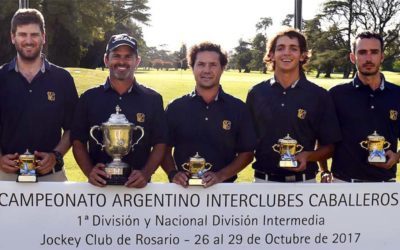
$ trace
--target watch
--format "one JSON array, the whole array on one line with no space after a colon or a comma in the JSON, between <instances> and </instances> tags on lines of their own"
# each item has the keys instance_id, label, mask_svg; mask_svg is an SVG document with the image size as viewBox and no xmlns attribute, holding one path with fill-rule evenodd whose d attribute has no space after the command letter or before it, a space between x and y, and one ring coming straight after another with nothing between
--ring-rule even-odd
<instances>
[{"instance_id":1,"label":"watch","mask_svg":"<svg viewBox=\"0 0 400 250\"><path fill-rule=\"evenodd\" d=\"M64 165L63 156L59 151L53 150L52 152L55 156L56 160L56 164L55 167L62 167Z\"/></svg>"}]
</instances>

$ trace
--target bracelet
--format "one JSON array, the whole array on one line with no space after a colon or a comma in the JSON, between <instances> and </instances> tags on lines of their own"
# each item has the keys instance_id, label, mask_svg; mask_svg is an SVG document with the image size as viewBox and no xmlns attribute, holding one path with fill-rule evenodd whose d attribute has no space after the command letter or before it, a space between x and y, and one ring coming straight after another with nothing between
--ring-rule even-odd
<instances>
[{"instance_id":1,"label":"bracelet","mask_svg":"<svg viewBox=\"0 0 400 250\"><path fill-rule=\"evenodd\" d=\"M173 170L169 172L168 175L169 182L173 182L172 181L174 177L178 172L177 170Z\"/></svg>"}]
</instances>

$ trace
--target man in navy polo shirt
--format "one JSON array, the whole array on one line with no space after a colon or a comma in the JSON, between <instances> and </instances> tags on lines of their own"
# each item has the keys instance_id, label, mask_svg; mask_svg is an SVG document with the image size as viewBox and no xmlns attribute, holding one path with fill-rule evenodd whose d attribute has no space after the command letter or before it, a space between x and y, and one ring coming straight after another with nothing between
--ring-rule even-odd
<instances>
[{"instance_id":1,"label":"man in navy polo shirt","mask_svg":"<svg viewBox=\"0 0 400 250\"><path fill-rule=\"evenodd\" d=\"M188 56L188 60L193 72L196 83L194 91L171 102L166 110L169 133L168 145L166 155L162 165L171 182L187 187L190 174L181 167L192 158L200 157L213 166L201 176L204 187L209 187L220 182L233 182L236 178L236 174L252 161L255 144L255 135L249 112L242 101L224 92L220 84L220 78L227 63L227 55L221 49L219 45L207 42L203 42L192 47ZM174 152L172 157L172 147Z\"/></svg>"},{"instance_id":2,"label":"man in navy polo shirt","mask_svg":"<svg viewBox=\"0 0 400 250\"><path fill-rule=\"evenodd\" d=\"M302 67L308 61L308 51L305 37L299 32L292 29L288 29L279 33L271 39L265 59L266 63L272 63L274 74L273 78L255 85L248 93L247 102L255 125L258 139L255 156L257 161L253 164L256 182L315 182L315 176L318 169L317 161L325 160L330 157L334 149L334 144L341 138L333 103L327 91L307 80ZM279 166L280 154L274 151L272 147L281 139L285 139L287 134L305 149L296 155L293 160L298 162L298 167L283 167ZM319 147L315 149L318 141Z\"/></svg>"},{"instance_id":3,"label":"man in navy polo shirt","mask_svg":"<svg viewBox=\"0 0 400 250\"><path fill-rule=\"evenodd\" d=\"M65 70L47 61L41 52L45 41L45 26L44 19L41 13L34 9L20 9L14 15L11 22L11 39L17 51L17 56L10 63L3 65L0 71L0 144L1 153L0 172L0 180L16 180L16 174L19 169L16 164L19 155L25 153L27 149L40 160L37 169L40 181L67 181L63 167L63 156L70 147L70 129L75 105L78 99L77 92L71 75Z\"/></svg>"},{"instance_id":4,"label":"man in navy polo shirt","mask_svg":"<svg viewBox=\"0 0 400 250\"><path fill-rule=\"evenodd\" d=\"M133 38L126 34L119 34L111 37L107 45L104 61L111 73L103 85L88 90L81 95L75 114L71 136L73 143L73 152L77 162L91 184L102 187L106 185L106 181L109 177L105 171L105 164L112 160L93 139L89 137L90 128L95 125L100 125L108 120L111 114L115 113L117 104L129 121L144 128L144 138L134 147L134 151L126 155L122 160L130 166L132 171L125 186L130 187L144 187L148 182L161 161L164 153L167 134L162 98L157 92L138 83L134 75L135 70L140 62L137 49L137 41ZM134 133L135 141L139 135Z\"/></svg>"},{"instance_id":5,"label":"man in navy polo shirt","mask_svg":"<svg viewBox=\"0 0 400 250\"><path fill-rule=\"evenodd\" d=\"M398 140L400 135L400 120L398 115L400 111L400 92L399 87L385 80L384 76L380 71L380 66L384 59L384 46L382 37L379 34L370 32L361 32L355 39L350 56L350 60L357 68L357 73L354 79L349 83L333 87L330 91L332 97L335 105L343 137L342 141L336 145L336 149L332 159L332 171L337 182L343 181L350 182L382 182L395 181L397 166L400 157L400 153L396 153ZM375 132L386 139L391 145L386 151L386 162L376 163L369 163L368 158L369 152L360 146L360 142L367 140L368 136L373 135Z\"/></svg>"}]
</instances>

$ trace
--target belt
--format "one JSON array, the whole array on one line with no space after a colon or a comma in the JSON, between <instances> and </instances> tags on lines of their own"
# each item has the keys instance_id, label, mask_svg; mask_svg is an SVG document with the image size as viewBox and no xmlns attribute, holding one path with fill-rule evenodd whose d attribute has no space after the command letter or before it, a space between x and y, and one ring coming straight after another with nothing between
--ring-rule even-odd
<instances>
[{"instance_id":1,"label":"belt","mask_svg":"<svg viewBox=\"0 0 400 250\"><path fill-rule=\"evenodd\" d=\"M347 177L334 175L336 178L347 182L356 183L365 183L382 182L396 182L396 180L397 179L393 178L386 180L366 180L350 178Z\"/></svg>"},{"instance_id":2,"label":"belt","mask_svg":"<svg viewBox=\"0 0 400 250\"><path fill-rule=\"evenodd\" d=\"M307 180L314 179L316 174L314 173L306 173L300 174L286 175L268 174L255 170L255 178L261 179L269 181L282 182L302 182Z\"/></svg>"}]
</instances>

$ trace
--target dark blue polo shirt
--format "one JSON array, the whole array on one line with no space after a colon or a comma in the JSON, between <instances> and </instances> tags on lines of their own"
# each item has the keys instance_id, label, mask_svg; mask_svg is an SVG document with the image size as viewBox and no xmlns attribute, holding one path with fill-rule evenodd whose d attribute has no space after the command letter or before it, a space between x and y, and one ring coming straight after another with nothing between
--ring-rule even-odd
<instances>
[{"instance_id":1,"label":"dark blue polo shirt","mask_svg":"<svg viewBox=\"0 0 400 250\"><path fill-rule=\"evenodd\" d=\"M386 81L382 74L383 83L380 88L374 91L368 86L364 85L357 76L353 81L349 83L333 87L330 91L332 97L335 105L343 137L342 141L336 145L335 152L332 161L332 170L335 176L344 180L355 179L374 181L384 181L396 177L396 165L388 170L372 166L367 161L368 151L360 147L360 142L366 140L375 130L380 135L384 136L387 141L391 143L390 149L395 153L397 150L397 142L399 137L400 123L400 119L399 115L400 109L400 87Z\"/></svg>"},{"instance_id":2,"label":"dark blue polo shirt","mask_svg":"<svg viewBox=\"0 0 400 250\"><path fill-rule=\"evenodd\" d=\"M78 96L73 79L67 71L45 60L41 69L30 84L17 69L16 64L16 59L5 65L0 69L0 139L2 154L23 153L28 149L32 152L36 150L46 152L52 151L57 145L61 138L62 130L70 130L75 106L78 100Z\"/></svg>"},{"instance_id":3,"label":"dark blue polo shirt","mask_svg":"<svg viewBox=\"0 0 400 250\"><path fill-rule=\"evenodd\" d=\"M134 147L134 151L125 156L122 160L127 163L134 169L142 169L146 163L150 154L152 147L157 144L166 144L167 130L162 98L157 92L140 84L135 82L129 91L121 95L113 90L108 79L105 84L88 90L82 94L79 100L75 114L71 135L71 140L78 140L85 144L90 143L88 148L90 157L94 165L98 163L109 163L113 159L105 153L101 148L89 135L90 128L95 125L101 125L109 119L111 114L116 113L116 107L118 104L122 111L120 113L124 114L128 120L136 126L140 126L144 128L145 134L139 144ZM101 144L103 140L101 131L97 130L94 134ZM133 140L135 143L141 134L139 130L133 131Z\"/></svg>"},{"instance_id":4,"label":"dark blue polo shirt","mask_svg":"<svg viewBox=\"0 0 400 250\"><path fill-rule=\"evenodd\" d=\"M168 145L174 147L174 158L178 169L182 170L182 164L188 162L190 157L195 156L196 152L213 166L211 170L216 172L225 167L233 161L238 153L254 151L256 139L249 112L245 104L240 100L224 92L221 88L216 99L208 104L201 97L197 95L195 91L191 93L176 99L169 104L166 111L169 133ZM234 181L235 177L226 181Z\"/></svg>"},{"instance_id":5,"label":"dark blue polo shirt","mask_svg":"<svg viewBox=\"0 0 400 250\"><path fill-rule=\"evenodd\" d=\"M250 109L251 114L256 127L256 131L258 139L255 157L256 160L252 167L258 171L264 173L285 176L294 174L294 172L279 167L280 154L272 150L272 146L277 143L279 139L283 138L288 134L300 144L304 147L303 151L313 151L317 140L322 145L332 144L338 142L341 138L339 126L331 98L326 90L310 82L302 75L297 83L286 89L283 88L274 78L260 83L256 85L249 91L246 102ZM308 162L306 170L303 172L311 175L317 171L318 167L317 162Z\"/></svg>"}]
</instances>

